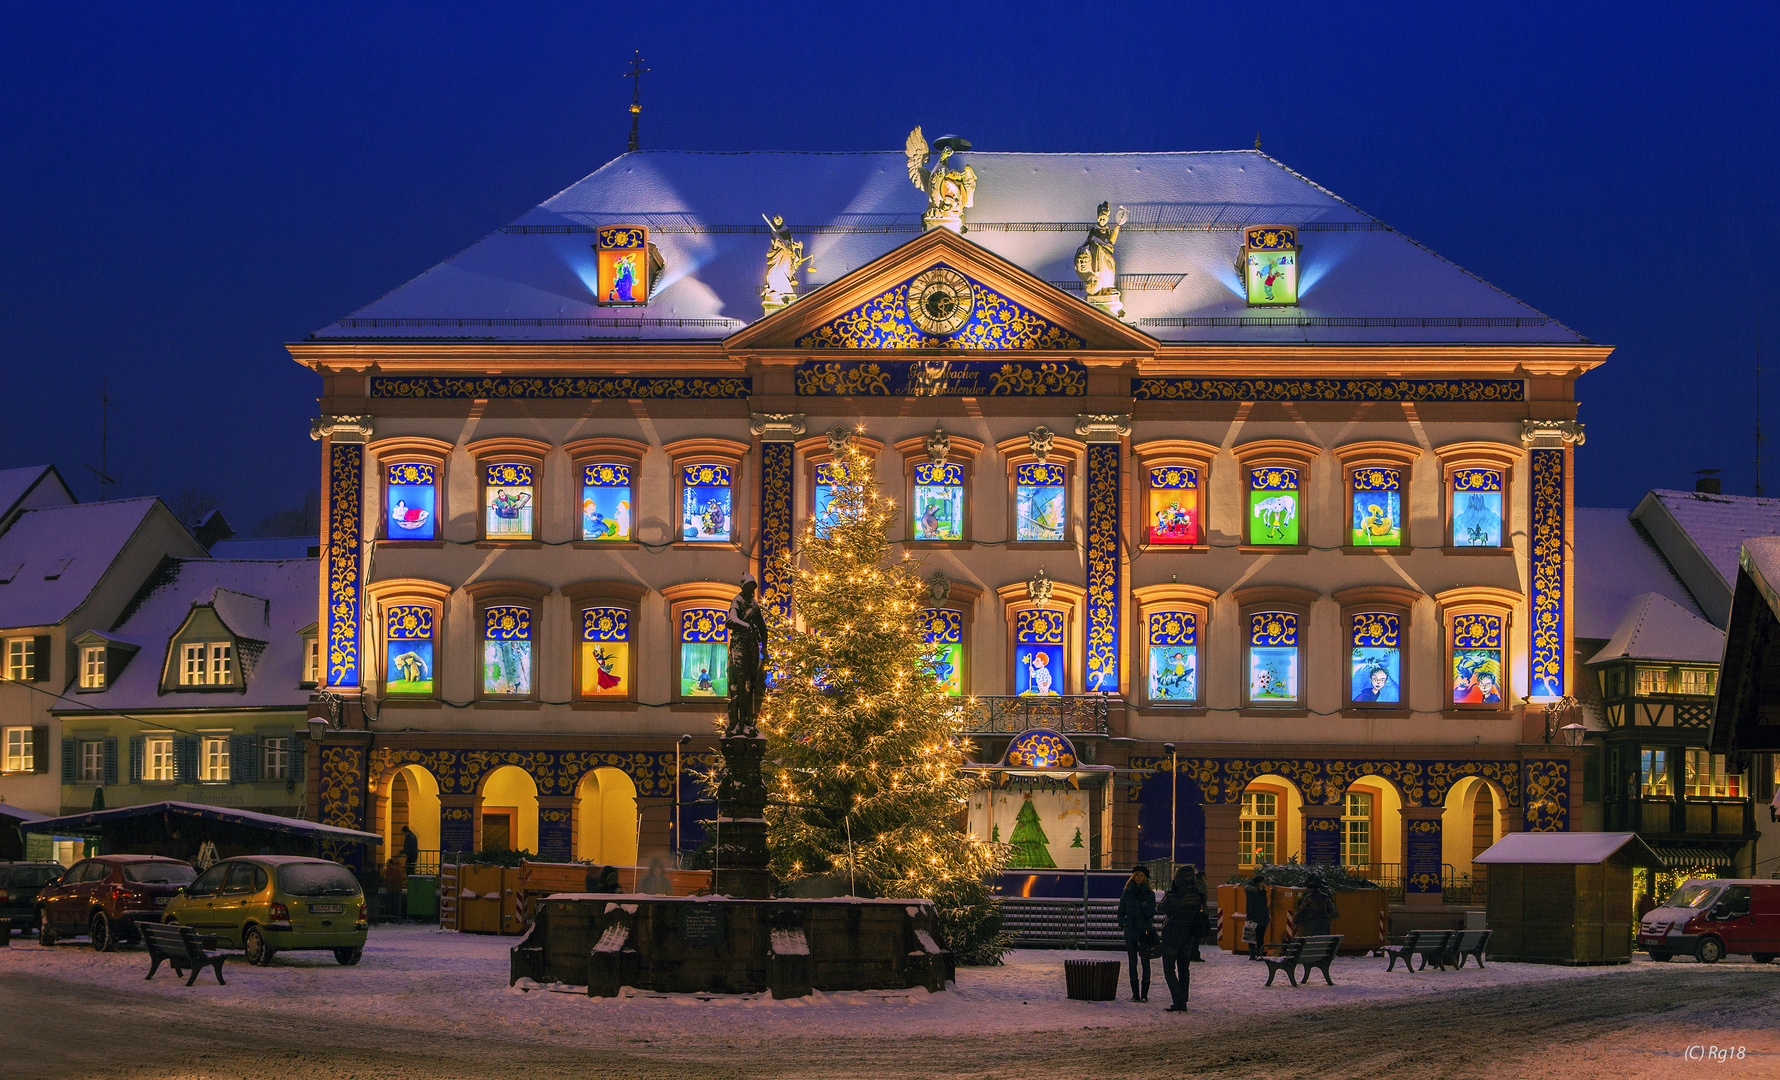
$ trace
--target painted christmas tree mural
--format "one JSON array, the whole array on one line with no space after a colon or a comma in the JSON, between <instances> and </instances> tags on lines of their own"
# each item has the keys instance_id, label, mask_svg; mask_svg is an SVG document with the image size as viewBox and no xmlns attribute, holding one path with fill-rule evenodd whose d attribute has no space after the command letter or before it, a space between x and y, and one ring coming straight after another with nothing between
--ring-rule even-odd
<instances>
[{"instance_id":1,"label":"painted christmas tree mural","mask_svg":"<svg viewBox=\"0 0 1780 1080\"><path fill-rule=\"evenodd\" d=\"M1007 864L1009 868L1024 869L1055 869L1055 864L1048 851L1048 839L1039 821L1030 793L1027 793L1017 817L1011 839L1011 854Z\"/></svg>"}]
</instances>

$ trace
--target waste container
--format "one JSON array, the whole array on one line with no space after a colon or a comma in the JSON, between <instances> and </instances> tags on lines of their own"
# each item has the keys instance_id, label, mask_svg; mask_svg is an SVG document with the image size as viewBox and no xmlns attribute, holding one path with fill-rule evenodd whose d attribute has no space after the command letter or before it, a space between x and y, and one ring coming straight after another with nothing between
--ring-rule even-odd
<instances>
[{"instance_id":1,"label":"waste container","mask_svg":"<svg viewBox=\"0 0 1780 1080\"><path fill-rule=\"evenodd\" d=\"M437 896L437 879L428 875L409 875L406 879L406 915L411 918L436 918L438 913Z\"/></svg>"},{"instance_id":2,"label":"waste container","mask_svg":"<svg viewBox=\"0 0 1780 1080\"><path fill-rule=\"evenodd\" d=\"M1110 1001L1116 998L1120 966L1119 961L1065 960L1066 993L1070 999L1092 1001Z\"/></svg>"}]
</instances>

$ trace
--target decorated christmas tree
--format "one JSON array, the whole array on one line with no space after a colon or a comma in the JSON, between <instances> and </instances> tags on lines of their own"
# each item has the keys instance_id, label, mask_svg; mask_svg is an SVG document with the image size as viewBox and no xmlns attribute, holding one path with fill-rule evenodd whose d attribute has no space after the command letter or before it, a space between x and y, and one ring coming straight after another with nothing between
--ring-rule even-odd
<instances>
[{"instance_id":1,"label":"decorated christmas tree","mask_svg":"<svg viewBox=\"0 0 1780 1080\"><path fill-rule=\"evenodd\" d=\"M1048 838L1039 821L1030 793L1028 793L1021 805L1010 840L1012 851L1007 864L1010 868L1025 869L1052 869L1056 867L1048 849Z\"/></svg>"},{"instance_id":2,"label":"decorated christmas tree","mask_svg":"<svg viewBox=\"0 0 1780 1080\"><path fill-rule=\"evenodd\" d=\"M887 534L897 511L868 478L872 459L849 445L837 455L827 516L803 531L796 560L780 564L781 579L790 581L791 618L769 614L769 683L758 726L767 741L768 785L779 804L767 808L774 871L783 881L825 874L863 896L932 898L947 942L961 963L996 963L1009 946L987 878L1001 868L1004 849L966 834L960 827L968 795L983 782L960 768L973 748L963 734L961 704L937 681L923 630L926 586L908 560L889 561Z\"/></svg>"}]
</instances>

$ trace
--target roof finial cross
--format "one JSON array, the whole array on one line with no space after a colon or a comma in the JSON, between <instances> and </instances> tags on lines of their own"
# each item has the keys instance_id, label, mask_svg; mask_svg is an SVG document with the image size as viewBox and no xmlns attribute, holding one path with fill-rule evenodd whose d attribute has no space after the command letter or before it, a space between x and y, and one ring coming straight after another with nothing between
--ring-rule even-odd
<instances>
[{"instance_id":1,"label":"roof finial cross","mask_svg":"<svg viewBox=\"0 0 1780 1080\"><path fill-rule=\"evenodd\" d=\"M640 75L651 70L642 66L644 62L639 50L634 51L632 69L622 77L633 79L633 98L629 108L631 115L631 128L627 151L634 152L639 149L639 134L638 127L641 108L640 103Z\"/></svg>"}]
</instances>

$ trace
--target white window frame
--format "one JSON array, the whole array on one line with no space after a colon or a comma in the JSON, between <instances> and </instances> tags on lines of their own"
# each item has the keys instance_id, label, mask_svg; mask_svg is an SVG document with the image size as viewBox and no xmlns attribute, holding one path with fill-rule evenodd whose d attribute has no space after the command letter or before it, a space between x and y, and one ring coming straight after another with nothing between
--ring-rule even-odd
<instances>
[{"instance_id":1,"label":"white window frame","mask_svg":"<svg viewBox=\"0 0 1780 1080\"><path fill-rule=\"evenodd\" d=\"M1685 695L1702 696L1712 696L1715 692L1716 672L1706 669L1696 669L1682 668L1680 671L1679 688L1678 692Z\"/></svg>"},{"instance_id":2,"label":"white window frame","mask_svg":"<svg viewBox=\"0 0 1780 1080\"><path fill-rule=\"evenodd\" d=\"M1370 792L1349 792L1344 794L1341 827L1341 855L1342 865L1348 867L1365 867L1371 865L1374 797ZM1358 857L1352 857L1357 850L1363 853Z\"/></svg>"},{"instance_id":3,"label":"white window frame","mask_svg":"<svg viewBox=\"0 0 1780 1080\"><path fill-rule=\"evenodd\" d=\"M78 775L80 783L102 784L104 776L104 740L88 739L78 741L79 767Z\"/></svg>"},{"instance_id":4,"label":"white window frame","mask_svg":"<svg viewBox=\"0 0 1780 1080\"><path fill-rule=\"evenodd\" d=\"M34 753L35 749L35 738L33 728L27 727L8 727L4 729L4 773L29 773L34 771L35 765Z\"/></svg>"},{"instance_id":5,"label":"white window frame","mask_svg":"<svg viewBox=\"0 0 1780 1080\"><path fill-rule=\"evenodd\" d=\"M1725 756L1704 750L1689 749L1686 753L1685 764L1684 795L1694 798L1740 798L1745 794L1741 774L1729 771Z\"/></svg>"},{"instance_id":6,"label":"white window frame","mask_svg":"<svg viewBox=\"0 0 1780 1080\"><path fill-rule=\"evenodd\" d=\"M107 670L106 646L87 646L82 648L81 689L102 689L106 686Z\"/></svg>"},{"instance_id":7,"label":"white window frame","mask_svg":"<svg viewBox=\"0 0 1780 1080\"><path fill-rule=\"evenodd\" d=\"M172 782L177 780L177 766L175 757L174 740L171 735L151 735L145 737L142 776L142 780L156 782Z\"/></svg>"},{"instance_id":8,"label":"white window frame","mask_svg":"<svg viewBox=\"0 0 1780 1080\"><path fill-rule=\"evenodd\" d=\"M231 685L233 680L233 642L188 642L181 645L180 686Z\"/></svg>"},{"instance_id":9,"label":"white window frame","mask_svg":"<svg viewBox=\"0 0 1780 1080\"><path fill-rule=\"evenodd\" d=\"M1269 852L1265 862L1269 864L1276 863L1279 852L1279 834L1278 821L1280 797L1277 793L1268 791L1243 792L1241 805L1239 838L1240 848L1239 857L1249 860L1240 864L1245 867L1262 865L1262 860L1255 856L1259 836L1264 830L1267 835ZM1264 800L1272 812L1264 814L1259 811Z\"/></svg>"},{"instance_id":10,"label":"white window frame","mask_svg":"<svg viewBox=\"0 0 1780 1080\"><path fill-rule=\"evenodd\" d=\"M304 682L316 685L320 685L321 663L321 645L319 636L313 636L305 638L305 671Z\"/></svg>"},{"instance_id":11,"label":"white window frame","mask_svg":"<svg viewBox=\"0 0 1780 1080\"><path fill-rule=\"evenodd\" d=\"M5 678L10 681L35 681L35 672L34 641L32 637L6 639L6 655Z\"/></svg>"},{"instance_id":12,"label":"white window frame","mask_svg":"<svg viewBox=\"0 0 1780 1080\"><path fill-rule=\"evenodd\" d=\"M1635 671L1636 681L1636 696L1642 697L1670 693L1671 680L1669 668L1638 666Z\"/></svg>"},{"instance_id":13,"label":"white window frame","mask_svg":"<svg viewBox=\"0 0 1780 1080\"><path fill-rule=\"evenodd\" d=\"M200 743L199 780L204 783L227 783L230 779L230 737L226 734L202 734Z\"/></svg>"},{"instance_id":14,"label":"white window frame","mask_svg":"<svg viewBox=\"0 0 1780 1080\"><path fill-rule=\"evenodd\" d=\"M290 778L289 756L291 752L289 737L265 737L260 740L262 755L260 775L261 780L285 780Z\"/></svg>"}]
</instances>

